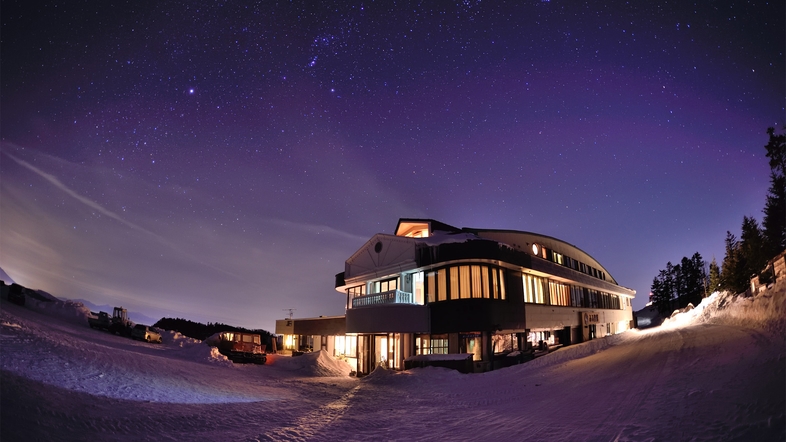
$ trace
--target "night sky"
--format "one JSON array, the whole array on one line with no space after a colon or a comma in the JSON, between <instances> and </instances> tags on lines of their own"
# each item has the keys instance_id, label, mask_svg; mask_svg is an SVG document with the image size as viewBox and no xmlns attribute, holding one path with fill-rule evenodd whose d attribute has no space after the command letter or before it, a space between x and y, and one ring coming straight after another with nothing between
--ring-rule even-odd
<instances>
[{"instance_id":1,"label":"night sky","mask_svg":"<svg viewBox=\"0 0 786 442\"><path fill-rule=\"evenodd\" d=\"M574 244L600 261L620 284L636 290L635 310L645 305L653 278L667 264L699 251L706 261L723 259L726 230L738 235L743 215L761 220L769 179L765 150L767 126L783 127L786 90L784 1L649 1L406 2L144 2L3 0L1 46L0 265L16 282L64 297L122 306L156 317L169 316L269 329L293 307L295 318L343 314L344 296L334 290L334 274L344 271L344 261L376 233L392 233L400 217L429 217L455 226L523 230L553 236Z\"/></svg>"}]
</instances>

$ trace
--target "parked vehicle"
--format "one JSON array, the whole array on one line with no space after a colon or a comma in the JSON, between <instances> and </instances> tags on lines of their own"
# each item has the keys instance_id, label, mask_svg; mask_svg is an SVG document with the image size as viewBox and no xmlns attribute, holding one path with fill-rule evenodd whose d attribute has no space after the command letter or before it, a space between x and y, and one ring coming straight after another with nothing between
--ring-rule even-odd
<instances>
[{"instance_id":1,"label":"parked vehicle","mask_svg":"<svg viewBox=\"0 0 786 442\"><path fill-rule=\"evenodd\" d=\"M131 336L131 332L133 324L128 318L127 314L127 310L121 307L114 307L112 317L110 318L108 313L104 312L100 312L96 315L89 317L88 322L91 328L103 329L115 334L119 334L126 337Z\"/></svg>"},{"instance_id":2,"label":"parked vehicle","mask_svg":"<svg viewBox=\"0 0 786 442\"><path fill-rule=\"evenodd\" d=\"M96 313L91 311L92 316L88 317L88 323L91 328L94 328L108 330L112 323L111 318L108 313L104 312L100 312Z\"/></svg>"},{"instance_id":3,"label":"parked vehicle","mask_svg":"<svg viewBox=\"0 0 786 442\"><path fill-rule=\"evenodd\" d=\"M238 332L222 332L218 335L220 340L218 346L219 352L231 360L236 363L248 363L263 364L267 361L265 352L266 345L261 344L261 336L257 334Z\"/></svg>"},{"instance_id":4,"label":"parked vehicle","mask_svg":"<svg viewBox=\"0 0 786 442\"><path fill-rule=\"evenodd\" d=\"M147 342L162 343L162 337L160 333L152 327L140 324L136 324L133 328L131 332L131 338L136 339L143 340Z\"/></svg>"}]
</instances>

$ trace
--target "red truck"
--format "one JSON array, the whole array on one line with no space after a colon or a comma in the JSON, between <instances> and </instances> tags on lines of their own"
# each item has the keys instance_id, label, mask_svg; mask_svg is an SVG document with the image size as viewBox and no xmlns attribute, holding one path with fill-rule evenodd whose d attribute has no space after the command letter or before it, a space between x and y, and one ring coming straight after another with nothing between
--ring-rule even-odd
<instances>
[{"instance_id":1,"label":"red truck","mask_svg":"<svg viewBox=\"0 0 786 442\"><path fill-rule=\"evenodd\" d=\"M236 363L246 363L265 364L266 360L266 355L265 353L266 345L261 344L261 336L258 334L226 331L219 334L220 341L218 347L219 352L231 360Z\"/></svg>"}]
</instances>

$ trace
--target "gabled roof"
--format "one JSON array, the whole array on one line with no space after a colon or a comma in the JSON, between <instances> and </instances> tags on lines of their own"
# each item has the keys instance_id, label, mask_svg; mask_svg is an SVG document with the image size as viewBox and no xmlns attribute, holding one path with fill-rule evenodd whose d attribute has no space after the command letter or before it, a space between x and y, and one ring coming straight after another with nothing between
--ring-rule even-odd
<instances>
[{"instance_id":1,"label":"gabled roof","mask_svg":"<svg viewBox=\"0 0 786 442\"><path fill-rule=\"evenodd\" d=\"M416 267L415 256L415 239L384 234L376 234L351 256L345 263L344 279L346 283L351 283L360 278L381 277L407 269Z\"/></svg>"}]
</instances>

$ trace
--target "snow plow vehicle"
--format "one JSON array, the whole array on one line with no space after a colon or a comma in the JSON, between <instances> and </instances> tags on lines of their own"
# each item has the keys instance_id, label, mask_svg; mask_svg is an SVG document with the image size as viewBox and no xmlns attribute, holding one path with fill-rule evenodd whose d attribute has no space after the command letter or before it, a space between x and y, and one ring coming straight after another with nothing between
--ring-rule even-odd
<instances>
[{"instance_id":1,"label":"snow plow vehicle","mask_svg":"<svg viewBox=\"0 0 786 442\"><path fill-rule=\"evenodd\" d=\"M129 320L127 314L127 310L121 307L114 307L112 317L110 318L108 313L104 312L100 312L94 316L88 317L88 323L91 328L103 329L115 334L117 334L128 337L131 336L131 332L133 325L132 321Z\"/></svg>"},{"instance_id":2,"label":"snow plow vehicle","mask_svg":"<svg viewBox=\"0 0 786 442\"><path fill-rule=\"evenodd\" d=\"M108 330L111 325L111 319L108 313L103 311L97 313L91 312L93 316L88 317L88 323L91 328L94 328Z\"/></svg>"},{"instance_id":3,"label":"snow plow vehicle","mask_svg":"<svg viewBox=\"0 0 786 442\"><path fill-rule=\"evenodd\" d=\"M261 344L261 336L258 334L239 332L228 332L219 333L219 341L218 348L219 352L235 363L246 363L265 364L266 360L266 355L265 353L266 345Z\"/></svg>"}]
</instances>

